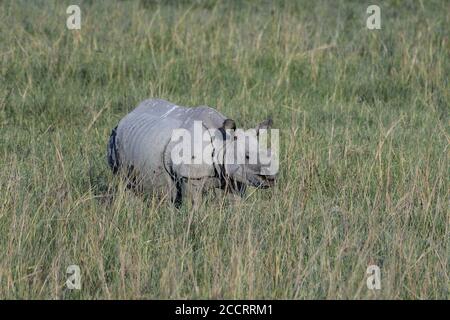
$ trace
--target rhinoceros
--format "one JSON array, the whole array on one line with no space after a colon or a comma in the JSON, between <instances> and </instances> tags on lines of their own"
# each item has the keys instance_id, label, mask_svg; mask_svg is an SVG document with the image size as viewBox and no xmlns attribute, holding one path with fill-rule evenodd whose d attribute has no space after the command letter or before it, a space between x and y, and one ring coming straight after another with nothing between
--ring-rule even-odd
<instances>
[{"instance_id":1,"label":"rhinoceros","mask_svg":"<svg viewBox=\"0 0 450 320\"><path fill-rule=\"evenodd\" d=\"M271 120L265 120L255 128L256 136L247 137L243 148L238 148L235 122L209 106L185 107L160 99L149 99L140 103L136 108L121 119L110 135L107 151L108 162L114 174L121 173L126 177L129 187L135 188L145 193L164 192L178 208L187 194L191 194L193 203L197 206L203 192L216 188L238 196L244 196L246 187L267 188L273 186L276 176L275 170L269 170L274 154L268 147L265 150L270 162L249 162L249 150L258 143L258 133L263 129L268 129L272 124ZM203 138L200 144L201 153L194 151L197 141L192 141L191 150L182 150L177 156L188 156L191 161L174 161L175 149L180 146L180 141L174 141L174 133L201 133ZM246 159L239 163L237 157ZM213 139L213 133L221 139ZM201 160L195 159L200 156Z\"/></svg>"}]
</instances>

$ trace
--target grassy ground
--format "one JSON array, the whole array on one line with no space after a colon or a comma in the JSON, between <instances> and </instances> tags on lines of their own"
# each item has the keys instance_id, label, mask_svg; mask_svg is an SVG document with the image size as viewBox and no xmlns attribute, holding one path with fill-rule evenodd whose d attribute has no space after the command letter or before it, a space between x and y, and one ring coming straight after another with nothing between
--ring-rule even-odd
<instances>
[{"instance_id":1,"label":"grassy ground","mask_svg":"<svg viewBox=\"0 0 450 320\"><path fill-rule=\"evenodd\" d=\"M83 298L382 298L449 298L450 180L449 164L450 112L450 5L448 1L380 1L382 30L367 30L365 1L280 1L275 5L268 1L184 1L180 4L151 1L81 1L82 25L80 32L66 29L66 7L74 1L44 1L2 0L0 10L0 298L78 299ZM211 105L238 122L238 126L249 127L271 114L282 135L280 182L274 189L250 192L247 200L239 205L212 198L194 215L187 205L179 210L150 196L146 201L125 190L123 184L112 177L105 159L107 138L119 119L143 99L157 96L184 105ZM74 264L80 265L82 290L68 290L65 285L67 266ZM381 268L381 291L366 289L366 268L374 263Z\"/></svg>"}]
</instances>

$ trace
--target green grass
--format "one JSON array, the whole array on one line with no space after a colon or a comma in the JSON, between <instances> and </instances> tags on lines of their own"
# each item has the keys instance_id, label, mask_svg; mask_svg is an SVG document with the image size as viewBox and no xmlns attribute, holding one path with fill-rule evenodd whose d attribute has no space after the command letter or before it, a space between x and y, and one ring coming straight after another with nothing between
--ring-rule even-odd
<instances>
[{"instance_id":1,"label":"green grass","mask_svg":"<svg viewBox=\"0 0 450 320\"><path fill-rule=\"evenodd\" d=\"M449 299L450 151L450 5L448 1L380 1L382 30L366 29L367 1L280 1L275 5L268 1L184 1L180 4L158 1L81 1L82 27L80 31L66 30L66 7L74 1L44 1L2 0L0 10L0 298L53 299L126 298L332 298ZM187 204L179 210L151 196L145 200L124 189L123 183L113 178L105 159L108 135L119 119L147 97L160 97L186 106L210 105L237 121L239 127L251 127L270 114L281 135L280 182L271 190L251 191L246 202L235 204L210 198L195 215ZM65 288L66 268L73 263L81 267L83 289L71 291ZM366 289L366 268L373 263L381 267L381 291Z\"/></svg>"}]
</instances>

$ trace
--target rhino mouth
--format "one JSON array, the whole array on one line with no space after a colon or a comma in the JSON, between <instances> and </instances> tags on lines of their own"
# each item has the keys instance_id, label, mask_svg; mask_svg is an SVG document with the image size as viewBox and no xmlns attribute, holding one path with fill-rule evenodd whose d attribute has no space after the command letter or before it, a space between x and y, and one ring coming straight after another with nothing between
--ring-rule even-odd
<instances>
[{"instance_id":1,"label":"rhino mouth","mask_svg":"<svg viewBox=\"0 0 450 320\"><path fill-rule=\"evenodd\" d=\"M272 187L275 183L275 176L269 175L252 175L247 177L251 185L257 188L264 189Z\"/></svg>"}]
</instances>

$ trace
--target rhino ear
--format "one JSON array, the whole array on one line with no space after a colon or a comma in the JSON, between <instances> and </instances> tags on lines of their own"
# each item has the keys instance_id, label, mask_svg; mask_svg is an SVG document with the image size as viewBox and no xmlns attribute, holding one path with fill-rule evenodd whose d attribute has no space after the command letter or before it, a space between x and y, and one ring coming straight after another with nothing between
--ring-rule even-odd
<instances>
[{"instance_id":1,"label":"rhino ear","mask_svg":"<svg viewBox=\"0 0 450 320\"><path fill-rule=\"evenodd\" d=\"M234 120L230 119L226 119L226 121L225 119L222 125L222 128L225 130L234 130L236 129L236 125Z\"/></svg>"},{"instance_id":2,"label":"rhino ear","mask_svg":"<svg viewBox=\"0 0 450 320\"><path fill-rule=\"evenodd\" d=\"M273 120L271 118L267 118L269 119L265 120L259 124L257 125L256 130L258 134L259 132L259 130L262 129L269 129L271 128L273 124Z\"/></svg>"}]
</instances>

